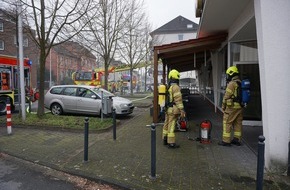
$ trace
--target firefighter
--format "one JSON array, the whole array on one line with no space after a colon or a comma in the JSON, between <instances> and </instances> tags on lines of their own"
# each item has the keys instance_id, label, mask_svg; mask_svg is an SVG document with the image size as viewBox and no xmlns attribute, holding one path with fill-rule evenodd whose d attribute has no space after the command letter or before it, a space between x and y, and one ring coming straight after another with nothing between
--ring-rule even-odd
<instances>
[{"instance_id":1,"label":"firefighter","mask_svg":"<svg viewBox=\"0 0 290 190\"><path fill-rule=\"evenodd\" d=\"M242 127L243 113L243 109L237 97L238 97L238 91L239 83L241 83L241 81L239 77L239 72L237 67L235 66L231 66L226 70L228 85L227 83L226 91L224 95L222 103L223 119L223 128L222 141L218 143L219 145L226 146L231 146L231 144L233 144L239 146L241 145ZM231 133L233 127L234 133L234 137L231 141Z\"/></svg>"},{"instance_id":2,"label":"firefighter","mask_svg":"<svg viewBox=\"0 0 290 190\"><path fill-rule=\"evenodd\" d=\"M169 72L168 77L169 81L166 105L166 109L165 122L163 128L162 138L163 140L163 144L168 146L168 148L179 148L179 145L176 144L175 140L175 134L174 132L176 123L179 116L179 115L183 118L185 118L185 114L184 107L182 99L182 96L179 85L180 73L176 70L174 69Z\"/></svg>"}]
</instances>

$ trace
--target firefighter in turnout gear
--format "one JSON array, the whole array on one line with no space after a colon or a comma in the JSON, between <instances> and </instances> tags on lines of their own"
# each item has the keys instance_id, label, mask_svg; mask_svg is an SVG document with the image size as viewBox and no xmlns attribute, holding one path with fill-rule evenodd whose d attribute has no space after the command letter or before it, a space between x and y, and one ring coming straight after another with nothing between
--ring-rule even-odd
<instances>
[{"instance_id":1,"label":"firefighter in turnout gear","mask_svg":"<svg viewBox=\"0 0 290 190\"><path fill-rule=\"evenodd\" d=\"M179 116L179 115L184 118L185 117L184 104L183 106L182 96L179 85L180 73L176 70L174 69L170 71L168 75L169 83L167 95L166 107L165 124L164 122L162 137L164 145L167 145L169 149L170 148L177 148L180 146L176 144L175 140L175 134L174 132L176 123Z\"/></svg>"},{"instance_id":2,"label":"firefighter in turnout gear","mask_svg":"<svg viewBox=\"0 0 290 190\"><path fill-rule=\"evenodd\" d=\"M238 92L239 85L241 84L241 81L239 77L239 72L237 67L235 66L231 66L226 71L228 83L226 89L226 91L224 95L222 103L223 119L223 128L222 141L218 143L219 145L226 146L231 146L231 144L233 144L239 146L241 145L242 127L243 113L243 109L240 103L240 100L236 97L239 97ZM234 137L231 141L231 136L232 128L234 131Z\"/></svg>"}]
</instances>

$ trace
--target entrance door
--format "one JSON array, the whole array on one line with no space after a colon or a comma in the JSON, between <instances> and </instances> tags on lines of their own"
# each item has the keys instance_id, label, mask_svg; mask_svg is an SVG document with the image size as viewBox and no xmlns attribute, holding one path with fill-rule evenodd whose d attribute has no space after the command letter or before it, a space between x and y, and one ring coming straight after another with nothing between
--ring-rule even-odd
<instances>
[{"instance_id":1,"label":"entrance door","mask_svg":"<svg viewBox=\"0 0 290 190\"><path fill-rule=\"evenodd\" d=\"M261 96L260 85L259 64L256 62L237 62L233 63L238 67L240 74L241 79L247 78L250 80L251 84L250 90L251 92L251 98L249 103L245 109L244 110L244 119L243 124L246 125L262 125L262 115Z\"/></svg>"}]
</instances>

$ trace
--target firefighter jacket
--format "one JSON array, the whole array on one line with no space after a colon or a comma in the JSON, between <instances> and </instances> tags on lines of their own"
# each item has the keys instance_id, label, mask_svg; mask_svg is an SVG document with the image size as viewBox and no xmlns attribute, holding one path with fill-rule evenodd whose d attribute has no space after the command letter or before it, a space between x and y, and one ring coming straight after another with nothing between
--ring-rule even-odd
<instances>
[{"instance_id":1,"label":"firefighter jacket","mask_svg":"<svg viewBox=\"0 0 290 190\"><path fill-rule=\"evenodd\" d=\"M227 85L225 94L223 98L222 105L222 110L227 112L233 109L240 109L242 108L240 104L240 102L235 100L236 99L238 95L237 96L238 90L238 82L240 83L241 81L238 76L234 76L231 81Z\"/></svg>"},{"instance_id":2,"label":"firefighter jacket","mask_svg":"<svg viewBox=\"0 0 290 190\"><path fill-rule=\"evenodd\" d=\"M179 114L184 110L184 107L182 99L182 95L180 89L180 88L176 83L172 83L168 90L168 96L169 101L168 106L167 113Z\"/></svg>"}]
</instances>

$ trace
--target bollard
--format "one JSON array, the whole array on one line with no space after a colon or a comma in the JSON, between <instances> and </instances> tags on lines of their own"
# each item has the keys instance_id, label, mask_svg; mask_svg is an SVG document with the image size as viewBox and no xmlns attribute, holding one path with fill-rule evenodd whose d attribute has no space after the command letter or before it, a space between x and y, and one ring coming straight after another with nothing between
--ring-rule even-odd
<instances>
[{"instance_id":1,"label":"bollard","mask_svg":"<svg viewBox=\"0 0 290 190\"><path fill-rule=\"evenodd\" d=\"M84 137L84 162L87 162L88 160L88 137L89 129L88 131L89 125L89 118L87 117L85 118L85 122Z\"/></svg>"},{"instance_id":2,"label":"bollard","mask_svg":"<svg viewBox=\"0 0 290 190\"><path fill-rule=\"evenodd\" d=\"M264 157L265 145L264 140L265 142L265 137L261 135L257 138L259 139L258 146L258 158L257 169L256 186L256 190L262 190L263 188L263 183L264 167Z\"/></svg>"},{"instance_id":3,"label":"bollard","mask_svg":"<svg viewBox=\"0 0 290 190\"><path fill-rule=\"evenodd\" d=\"M7 97L6 110L7 127L7 131L8 135L12 134L12 125L11 127L12 123L11 125L12 120L11 113L11 108L10 99L11 98Z\"/></svg>"},{"instance_id":4,"label":"bollard","mask_svg":"<svg viewBox=\"0 0 290 190\"><path fill-rule=\"evenodd\" d=\"M113 121L113 139L116 140L116 112L115 111L117 110L113 109L112 113Z\"/></svg>"},{"instance_id":5,"label":"bollard","mask_svg":"<svg viewBox=\"0 0 290 190\"><path fill-rule=\"evenodd\" d=\"M156 178L156 127L154 123L152 123L151 126L151 174L150 179L151 179L155 180Z\"/></svg>"}]
</instances>

